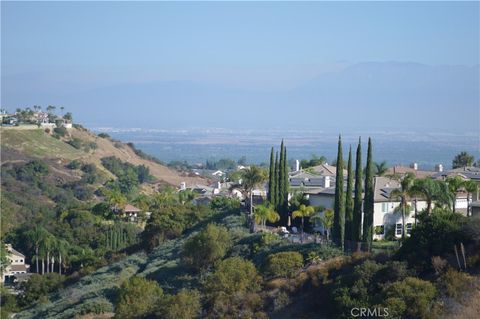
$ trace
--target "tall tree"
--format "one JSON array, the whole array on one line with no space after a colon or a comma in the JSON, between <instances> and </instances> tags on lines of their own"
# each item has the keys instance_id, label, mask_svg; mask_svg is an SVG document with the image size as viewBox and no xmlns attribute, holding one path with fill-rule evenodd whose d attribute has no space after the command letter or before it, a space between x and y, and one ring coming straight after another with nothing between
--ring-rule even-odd
<instances>
[{"instance_id":1,"label":"tall tree","mask_svg":"<svg viewBox=\"0 0 480 319\"><path fill-rule=\"evenodd\" d=\"M42 227L37 225L34 229L29 231L27 234L27 236L32 244L35 252L36 270L37 273L40 273L39 263L40 257L40 249L47 235L47 231Z\"/></svg>"},{"instance_id":2,"label":"tall tree","mask_svg":"<svg viewBox=\"0 0 480 319\"><path fill-rule=\"evenodd\" d=\"M282 185L283 199L282 208L286 217L287 220L288 218L288 205L289 185L288 164L287 155L287 151L286 146L284 146L283 159L283 175L282 173L283 179Z\"/></svg>"},{"instance_id":3,"label":"tall tree","mask_svg":"<svg viewBox=\"0 0 480 319\"><path fill-rule=\"evenodd\" d=\"M456 208L457 194L458 192L464 189L464 179L457 175L455 176L450 176L446 178L445 182L447 183L448 187L448 191L450 192L452 205L452 212L454 213L456 212Z\"/></svg>"},{"instance_id":4,"label":"tall tree","mask_svg":"<svg viewBox=\"0 0 480 319\"><path fill-rule=\"evenodd\" d=\"M478 190L478 185L475 181L471 180L468 180L464 182L464 187L467 193L467 216L471 216L471 208L472 194L476 193Z\"/></svg>"},{"instance_id":5,"label":"tall tree","mask_svg":"<svg viewBox=\"0 0 480 319\"><path fill-rule=\"evenodd\" d=\"M278 210L279 190L279 167L278 150L275 155L274 172L274 188L273 186L274 194L274 202L272 203L277 210Z\"/></svg>"},{"instance_id":6,"label":"tall tree","mask_svg":"<svg viewBox=\"0 0 480 319\"><path fill-rule=\"evenodd\" d=\"M414 183L413 189L415 193L421 195L427 204L427 212L429 215L432 211L434 201L439 200L447 195L449 195L447 190L445 193L442 189L446 188L441 185L443 182L429 178L424 178L422 179L416 179Z\"/></svg>"},{"instance_id":7,"label":"tall tree","mask_svg":"<svg viewBox=\"0 0 480 319\"><path fill-rule=\"evenodd\" d=\"M341 248L343 249L344 245L345 227L345 211L344 192L343 169L343 157L341 137L339 135L337 156L336 165L335 195L334 206L334 211L333 230L332 234L334 242Z\"/></svg>"},{"instance_id":8,"label":"tall tree","mask_svg":"<svg viewBox=\"0 0 480 319\"><path fill-rule=\"evenodd\" d=\"M368 143L367 157L365 177L365 186L364 209L363 234L363 240L366 244L368 250L371 250L371 246L373 238L373 225L374 203L374 185L372 151L372 145L370 137Z\"/></svg>"},{"instance_id":9,"label":"tall tree","mask_svg":"<svg viewBox=\"0 0 480 319\"><path fill-rule=\"evenodd\" d=\"M274 149L272 146L271 151L270 158L269 173L268 194L267 198L269 203L274 206L276 202L276 197L275 188L276 190L275 181L275 162L274 153Z\"/></svg>"},{"instance_id":10,"label":"tall tree","mask_svg":"<svg viewBox=\"0 0 480 319\"><path fill-rule=\"evenodd\" d=\"M464 151L461 152L455 156L452 162L452 169L465 167L469 166L473 166L472 165L474 161L474 157L466 152Z\"/></svg>"},{"instance_id":11,"label":"tall tree","mask_svg":"<svg viewBox=\"0 0 480 319\"><path fill-rule=\"evenodd\" d=\"M400 182L400 188L396 189L391 192L390 197L396 199L400 199L400 206L402 217L402 242L405 238L405 221L407 213L408 203L413 192L412 189L414 184L415 176L414 174L409 172L401 177Z\"/></svg>"},{"instance_id":12,"label":"tall tree","mask_svg":"<svg viewBox=\"0 0 480 319\"><path fill-rule=\"evenodd\" d=\"M349 241L354 240L353 235L353 211L354 207L353 198L353 182L352 159L352 149L350 145L348 158L347 171L348 176L347 179L347 187L345 201L345 239Z\"/></svg>"},{"instance_id":13,"label":"tall tree","mask_svg":"<svg viewBox=\"0 0 480 319\"><path fill-rule=\"evenodd\" d=\"M357 243L361 241L362 223L362 205L363 201L362 197L363 193L363 179L362 175L363 173L361 149L361 139L359 138L356 154L356 159L355 182L355 191L354 200L353 217L352 240L357 242Z\"/></svg>"},{"instance_id":14,"label":"tall tree","mask_svg":"<svg viewBox=\"0 0 480 319\"><path fill-rule=\"evenodd\" d=\"M253 189L258 186L265 182L267 178L266 173L262 168L256 166L252 166L244 171L242 177L242 185L246 194L249 199L250 205L250 209L251 227L254 228L253 217Z\"/></svg>"},{"instance_id":15,"label":"tall tree","mask_svg":"<svg viewBox=\"0 0 480 319\"><path fill-rule=\"evenodd\" d=\"M279 180L278 187L279 191L277 201L278 199L278 203L277 211L279 211L281 215L281 222L285 222L283 214L283 204L285 199L284 196L284 168L283 170L284 164L284 144L283 140L282 140L280 148L279 168L278 179Z\"/></svg>"}]
</instances>

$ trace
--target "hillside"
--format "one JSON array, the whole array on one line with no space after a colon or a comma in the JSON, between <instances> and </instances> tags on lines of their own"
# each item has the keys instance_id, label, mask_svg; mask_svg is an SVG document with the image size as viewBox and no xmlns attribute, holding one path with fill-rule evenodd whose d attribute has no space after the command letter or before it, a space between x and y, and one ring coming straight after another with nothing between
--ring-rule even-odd
<instances>
[{"instance_id":1,"label":"hillside","mask_svg":"<svg viewBox=\"0 0 480 319\"><path fill-rule=\"evenodd\" d=\"M65 139L58 139L47 133L42 129L32 129L26 130L11 128L7 129L1 128L2 164L3 165L9 162L20 162L32 158L40 158L48 160L55 160L60 164L66 164L72 160L79 160L85 163L90 163L94 164L103 171L105 171L101 164L101 158L112 156L116 157L122 161L130 163L134 165L144 165L149 168L150 172L158 181L160 185L171 185L177 187L182 182L186 182L188 185L203 184L207 182L204 178L194 176L190 176L186 173L178 172L151 160L140 157L129 145L106 138L101 138L85 129L77 128L68 129L69 138L78 138L85 145L95 143L96 147L89 150L82 149L78 149L67 143ZM64 174L70 174L68 171Z\"/></svg>"}]
</instances>

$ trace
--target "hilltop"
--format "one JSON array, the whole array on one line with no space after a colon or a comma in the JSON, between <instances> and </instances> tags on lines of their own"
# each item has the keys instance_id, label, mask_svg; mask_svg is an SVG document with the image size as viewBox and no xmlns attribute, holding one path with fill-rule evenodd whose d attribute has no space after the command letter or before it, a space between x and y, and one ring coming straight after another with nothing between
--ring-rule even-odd
<instances>
[{"instance_id":1,"label":"hilltop","mask_svg":"<svg viewBox=\"0 0 480 319\"><path fill-rule=\"evenodd\" d=\"M182 182L192 185L206 183L205 179L185 172L181 172L171 169L140 152L130 145L107 137L100 137L92 132L77 125L67 131L66 136L59 139L49 132L41 128L22 129L22 127L1 128L1 148L2 165L14 162L25 162L34 158L40 158L56 164L57 173L70 176L71 172L61 166L73 160L78 160L84 163L90 163L96 165L98 169L108 174L107 170L101 165L101 158L114 156L122 161L135 165L144 165L149 168L151 174L158 181L155 187L169 185L177 187ZM81 143L81 147L77 148L67 142L77 139Z\"/></svg>"}]
</instances>

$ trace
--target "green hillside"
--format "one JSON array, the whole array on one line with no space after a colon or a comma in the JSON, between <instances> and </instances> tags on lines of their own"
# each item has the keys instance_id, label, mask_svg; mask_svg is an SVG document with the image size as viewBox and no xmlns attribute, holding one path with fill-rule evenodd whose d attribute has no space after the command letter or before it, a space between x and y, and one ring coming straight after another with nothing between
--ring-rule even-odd
<instances>
[{"instance_id":1,"label":"green hillside","mask_svg":"<svg viewBox=\"0 0 480 319\"><path fill-rule=\"evenodd\" d=\"M43 129L25 130L15 129L1 129L1 145L17 150L28 156L55 158L75 159L86 155L83 150L77 149L61 140L57 139L46 133L45 133Z\"/></svg>"}]
</instances>

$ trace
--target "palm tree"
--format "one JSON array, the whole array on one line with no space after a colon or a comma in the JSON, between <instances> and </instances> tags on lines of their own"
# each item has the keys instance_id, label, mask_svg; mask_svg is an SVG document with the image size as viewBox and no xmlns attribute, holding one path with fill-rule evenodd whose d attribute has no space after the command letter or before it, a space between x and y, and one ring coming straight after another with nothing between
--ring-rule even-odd
<instances>
[{"instance_id":1,"label":"palm tree","mask_svg":"<svg viewBox=\"0 0 480 319\"><path fill-rule=\"evenodd\" d=\"M444 187L440 181L434 180L430 178L425 178L423 179L417 179L414 183L413 190L416 194L420 194L427 203L427 213L431 215L432 209L432 205L434 200L444 201L445 196L442 191Z\"/></svg>"},{"instance_id":2,"label":"palm tree","mask_svg":"<svg viewBox=\"0 0 480 319\"><path fill-rule=\"evenodd\" d=\"M385 161L380 162L382 163L374 163L375 175L379 176L383 176L387 173L388 169L387 162Z\"/></svg>"},{"instance_id":3,"label":"palm tree","mask_svg":"<svg viewBox=\"0 0 480 319\"><path fill-rule=\"evenodd\" d=\"M46 273L49 273L50 271L50 254L54 248L55 244L55 237L49 233L48 232L44 239L43 244L43 249L45 253L46 259ZM43 263L43 258L42 261Z\"/></svg>"},{"instance_id":4,"label":"palm tree","mask_svg":"<svg viewBox=\"0 0 480 319\"><path fill-rule=\"evenodd\" d=\"M463 178L457 175L455 176L451 176L447 177L445 181L447 184L449 193L450 193L452 201L452 212L455 213L456 209L457 193L463 189L464 189L464 182L465 182Z\"/></svg>"},{"instance_id":5,"label":"palm tree","mask_svg":"<svg viewBox=\"0 0 480 319\"><path fill-rule=\"evenodd\" d=\"M265 227L267 221L272 223L276 222L280 219L280 215L275 211L272 205L268 204L269 205L259 205L255 207L254 212L254 216L255 222L263 227Z\"/></svg>"},{"instance_id":6,"label":"palm tree","mask_svg":"<svg viewBox=\"0 0 480 319\"><path fill-rule=\"evenodd\" d=\"M393 198L400 199L401 203L402 219L402 240L406 239L405 238L405 220L407 212L409 199L412 193L412 186L414 185L415 175L412 173L407 173L401 178L400 183L400 188L394 190L390 193L390 197Z\"/></svg>"},{"instance_id":7,"label":"palm tree","mask_svg":"<svg viewBox=\"0 0 480 319\"><path fill-rule=\"evenodd\" d=\"M62 266L66 259L67 252L69 247L69 245L68 241L61 239L60 239L55 242L55 248L54 246L55 251L58 256L58 272L61 276L62 272ZM52 273L53 271L53 266L52 268Z\"/></svg>"},{"instance_id":8,"label":"palm tree","mask_svg":"<svg viewBox=\"0 0 480 319\"><path fill-rule=\"evenodd\" d=\"M250 216L254 215L253 214L253 189L263 183L267 180L267 175L266 171L259 167L255 166L251 166L251 167L245 170L242 175L242 187L250 199Z\"/></svg>"},{"instance_id":9,"label":"palm tree","mask_svg":"<svg viewBox=\"0 0 480 319\"><path fill-rule=\"evenodd\" d=\"M319 216L318 219L322 224L323 227L326 231L327 241L329 240L330 230L332 228L333 224L333 219L334 213L332 209L326 209L324 212L323 216Z\"/></svg>"},{"instance_id":10,"label":"palm tree","mask_svg":"<svg viewBox=\"0 0 480 319\"><path fill-rule=\"evenodd\" d=\"M465 190L467 193L467 216L470 216L471 214L471 202L472 194L477 192L478 190L478 185L475 181L469 180L468 180L464 182L464 186Z\"/></svg>"},{"instance_id":11,"label":"palm tree","mask_svg":"<svg viewBox=\"0 0 480 319\"><path fill-rule=\"evenodd\" d=\"M292 214L293 219L297 218L301 218L301 239L303 243L304 231L304 218L308 218L312 216L315 212L315 208L312 206L307 206L303 204L301 204L298 209L299 210L294 211Z\"/></svg>"},{"instance_id":12,"label":"palm tree","mask_svg":"<svg viewBox=\"0 0 480 319\"><path fill-rule=\"evenodd\" d=\"M40 246L41 247L44 240L47 235L47 231L42 227L40 226L36 226L35 229L28 231L27 236L32 243L35 251L35 255L34 258L36 262L36 272L39 273ZM43 262L42 264L42 270L43 268Z\"/></svg>"}]
</instances>

